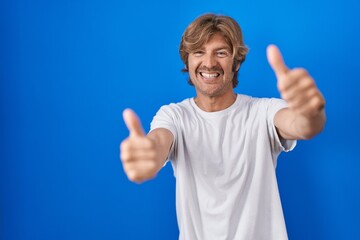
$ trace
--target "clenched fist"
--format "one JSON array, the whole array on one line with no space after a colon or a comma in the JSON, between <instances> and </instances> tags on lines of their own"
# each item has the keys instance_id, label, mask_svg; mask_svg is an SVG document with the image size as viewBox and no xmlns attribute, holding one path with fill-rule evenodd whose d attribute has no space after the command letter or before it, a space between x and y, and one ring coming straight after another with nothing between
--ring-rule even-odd
<instances>
[{"instance_id":1,"label":"clenched fist","mask_svg":"<svg viewBox=\"0 0 360 240\"><path fill-rule=\"evenodd\" d=\"M139 183L152 178L155 177L159 169L161 168L160 163L157 158L157 152L155 140L145 135L145 134L140 121L136 114L130 109L126 109L123 113L123 118L127 127L129 131L129 137L122 142L120 146L120 157L123 164L124 170L128 177L131 181Z\"/></svg>"}]
</instances>

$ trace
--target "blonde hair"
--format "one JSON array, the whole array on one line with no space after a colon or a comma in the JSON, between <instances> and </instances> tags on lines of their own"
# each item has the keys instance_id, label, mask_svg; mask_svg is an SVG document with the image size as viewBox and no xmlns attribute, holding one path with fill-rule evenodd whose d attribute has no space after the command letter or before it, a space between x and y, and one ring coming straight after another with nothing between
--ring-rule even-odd
<instances>
[{"instance_id":1,"label":"blonde hair","mask_svg":"<svg viewBox=\"0 0 360 240\"><path fill-rule=\"evenodd\" d=\"M249 48L245 46L241 29L239 25L235 20L230 17L221 15L210 14L206 14L201 16L196 19L187 27L182 36L179 50L180 56L182 60L186 67L181 71L188 72L188 58L189 54L201 48L205 44L207 43L211 36L212 36L216 33L220 33L225 39L232 51L234 76L233 81L233 87L235 88L238 83L238 71L236 71L236 66L243 63ZM190 85L194 85L189 77L188 81Z\"/></svg>"}]
</instances>

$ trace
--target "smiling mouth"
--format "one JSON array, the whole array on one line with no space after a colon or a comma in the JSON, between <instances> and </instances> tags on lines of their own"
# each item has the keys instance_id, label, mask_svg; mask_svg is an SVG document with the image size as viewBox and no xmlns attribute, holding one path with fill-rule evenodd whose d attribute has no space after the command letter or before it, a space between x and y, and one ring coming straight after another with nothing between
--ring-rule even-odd
<instances>
[{"instance_id":1,"label":"smiling mouth","mask_svg":"<svg viewBox=\"0 0 360 240\"><path fill-rule=\"evenodd\" d=\"M214 79L219 77L220 75L220 73L209 73L199 72L199 73L203 78L207 79L211 80L209 79Z\"/></svg>"}]
</instances>

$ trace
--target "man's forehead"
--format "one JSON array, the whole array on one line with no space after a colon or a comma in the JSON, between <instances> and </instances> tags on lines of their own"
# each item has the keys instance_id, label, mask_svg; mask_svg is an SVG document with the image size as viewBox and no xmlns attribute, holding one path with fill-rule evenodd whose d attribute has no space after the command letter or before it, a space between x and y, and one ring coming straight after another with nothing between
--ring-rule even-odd
<instances>
[{"instance_id":1,"label":"man's forehead","mask_svg":"<svg viewBox=\"0 0 360 240\"><path fill-rule=\"evenodd\" d=\"M209 48L209 47L213 49L224 49L231 50L231 48L229 44L226 40L224 36L222 34L218 33L212 35L207 42L202 45L201 48Z\"/></svg>"}]
</instances>

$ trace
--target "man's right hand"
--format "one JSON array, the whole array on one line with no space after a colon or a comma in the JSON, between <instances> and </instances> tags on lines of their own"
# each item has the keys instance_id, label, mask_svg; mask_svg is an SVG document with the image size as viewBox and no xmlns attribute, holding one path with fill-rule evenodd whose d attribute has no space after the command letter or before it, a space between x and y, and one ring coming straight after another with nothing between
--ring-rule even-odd
<instances>
[{"instance_id":1,"label":"man's right hand","mask_svg":"<svg viewBox=\"0 0 360 240\"><path fill-rule=\"evenodd\" d=\"M155 140L145 135L145 134L140 121L136 114L131 109L126 109L123 113L123 118L127 127L129 131L129 137L122 142L120 146L120 158L123 164L123 167L126 174L130 181L140 183L144 181L155 177L157 173L162 166L159 166L160 161L157 158L157 153Z\"/></svg>"}]
</instances>

